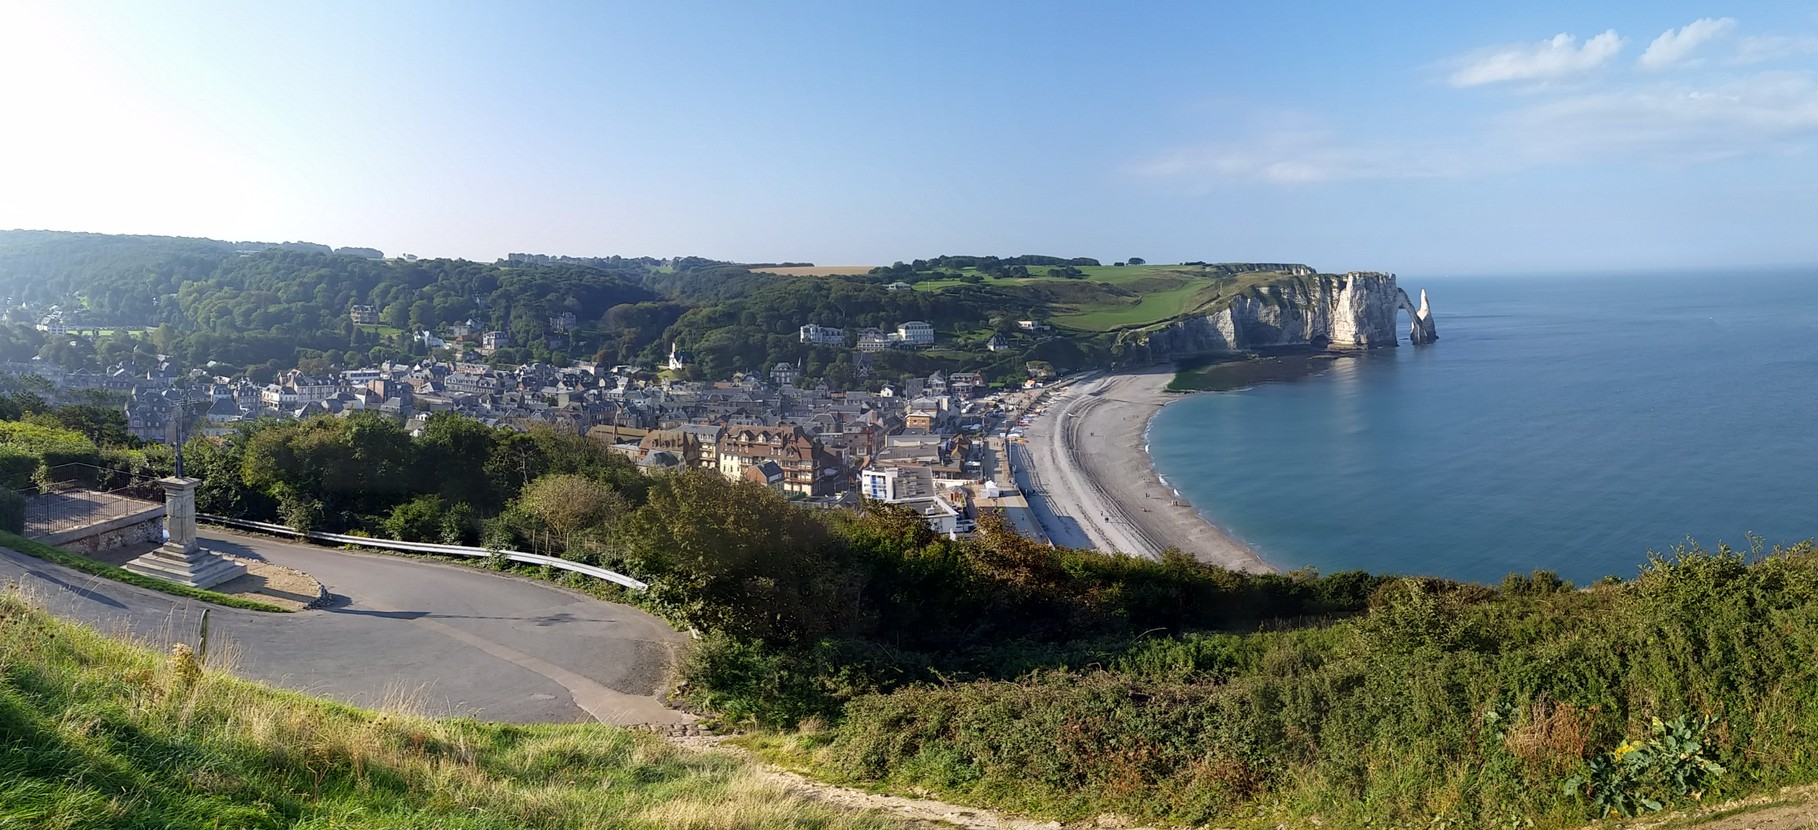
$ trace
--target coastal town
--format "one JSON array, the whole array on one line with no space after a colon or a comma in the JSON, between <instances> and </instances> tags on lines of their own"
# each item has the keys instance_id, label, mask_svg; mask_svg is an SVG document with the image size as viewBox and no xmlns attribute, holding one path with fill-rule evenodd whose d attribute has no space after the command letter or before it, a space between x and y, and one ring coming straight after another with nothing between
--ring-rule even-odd
<instances>
[{"instance_id":1,"label":"coastal town","mask_svg":"<svg viewBox=\"0 0 1818 830\"><path fill-rule=\"evenodd\" d=\"M691 355L673 346L662 366L529 363L506 367L486 362L487 354L509 342L507 334L458 325L441 333L419 332L422 343L446 356L311 374L297 368L280 371L271 383L211 374L206 367L184 370L167 360L148 370L122 363L102 372L68 371L43 360L0 364L0 374L39 377L60 396L86 393L118 404L131 434L147 442L170 442L194 435L223 439L259 419L294 420L376 411L420 435L430 416L449 412L508 429L550 428L586 436L627 457L649 474L695 467L771 487L804 504L830 508L857 508L864 499L907 507L920 513L935 532L951 536L971 532L982 509L1006 510L1019 530L1044 542L1048 538L1013 485L1006 446L1022 439L1026 412L1049 386L1032 378L1020 388L992 390L978 372L940 372L883 381L868 389L835 391L825 379L803 377L801 366L780 362L764 373L740 373L718 381L683 380ZM848 346L862 356L880 349L923 349L935 341L929 324L908 320L889 332L802 325L802 343ZM372 309L356 305L349 314L357 325ZM55 332L57 317L46 317L39 330Z\"/></svg>"}]
</instances>

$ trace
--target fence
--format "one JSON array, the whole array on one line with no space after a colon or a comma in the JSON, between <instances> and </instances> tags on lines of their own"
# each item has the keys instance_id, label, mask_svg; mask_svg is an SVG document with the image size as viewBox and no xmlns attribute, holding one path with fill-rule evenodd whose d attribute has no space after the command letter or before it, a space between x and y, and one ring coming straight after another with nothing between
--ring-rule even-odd
<instances>
[{"instance_id":1,"label":"fence","mask_svg":"<svg viewBox=\"0 0 1818 830\"><path fill-rule=\"evenodd\" d=\"M636 591L647 591L649 584L610 570L541 554L453 545L409 542L321 532L303 532L281 525L199 513L196 519L214 524L333 543L394 550L483 558L498 555L515 562L547 566L579 573L617 584Z\"/></svg>"},{"instance_id":2,"label":"fence","mask_svg":"<svg viewBox=\"0 0 1818 830\"><path fill-rule=\"evenodd\" d=\"M19 493L25 500L24 535L34 539L45 538L77 529L102 524L160 508L163 502L137 498L139 492L135 487L105 492L75 489L38 494L35 487Z\"/></svg>"}]
</instances>

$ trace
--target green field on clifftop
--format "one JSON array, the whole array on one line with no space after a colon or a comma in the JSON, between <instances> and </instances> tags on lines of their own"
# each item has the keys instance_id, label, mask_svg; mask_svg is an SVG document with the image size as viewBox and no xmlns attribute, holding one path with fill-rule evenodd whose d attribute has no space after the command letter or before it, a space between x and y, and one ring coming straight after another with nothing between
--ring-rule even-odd
<instances>
[{"instance_id":1,"label":"green field on clifftop","mask_svg":"<svg viewBox=\"0 0 1818 830\"><path fill-rule=\"evenodd\" d=\"M966 268L960 274L982 278L985 285L1029 293L1032 300L1041 300L1058 312L1049 321L1060 327L1092 332L1144 327L1165 322L1226 299L1252 287L1265 285L1289 277L1282 271L1251 271L1232 274L1195 265L1145 265L1137 266L1082 266L1083 279L1044 276L1046 268L1032 268L1030 277L997 277ZM938 279L915 283L916 291L936 291L967 284L963 279Z\"/></svg>"}]
</instances>

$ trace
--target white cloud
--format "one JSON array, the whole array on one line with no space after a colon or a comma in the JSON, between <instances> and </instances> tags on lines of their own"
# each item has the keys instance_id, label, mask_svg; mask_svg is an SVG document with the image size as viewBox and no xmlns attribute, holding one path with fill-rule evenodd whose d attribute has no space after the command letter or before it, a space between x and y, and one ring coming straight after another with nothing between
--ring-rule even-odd
<instances>
[{"instance_id":1,"label":"white cloud","mask_svg":"<svg viewBox=\"0 0 1818 830\"><path fill-rule=\"evenodd\" d=\"M1731 62L1738 64L1753 64L1788 57L1818 53L1818 37L1808 35L1800 36L1768 35L1741 38L1735 55Z\"/></svg>"},{"instance_id":2,"label":"white cloud","mask_svg":"<svg viewBox=\"0 0 1818 830\"><path fill-rule=\"evenodd\" d=\"M1362 136L1303 119L1286 127L1264 124L1221 142L1178 147L1131 166L1128 171L1140 178L1196 186L1230 182L1294 186L1361 180L1464 178L1582 165L1636 164L1675 169L1742 158L1791 154L1818 148L1818 74L1790 71L1766 71L1701 80L1625 84L1602 90L1553 93L1449 134L1408 137Z\"/></svg>"},{"instance_id":3,"label":"white cloud","mask_svg":"<svg viewBox=\"0 0 1818 830\"><path fill-rule=\"evenodd\" d=\"M1669 29L1651 42L1638 61L1638 65L1645 69L1662 69L1683 62L1699 45L1730 32L1736 25L1736 19L1726 18L1702 18L1677 29Z\"/></svg>"},{"instance_id":4,"label":"white cloud","mask_svg":"<svg viewBox=\"0 0 1818 830\"><path fill-rule=\"evenodd\" d=\"M1615 56L1623 47L1624 39L1612 29L1586 40L1581 48L1575 36L1562 33L1540 43L1515 45L1478 52L1461 58L1461 64L1450 76L1450 83L1459 88L1508 81L1551 80L1597 68Z\"/></svg>"},{"instance_id":5,"label":"white cloud","mask_svg":"<svg viewBox=\"0 0 1818 830\"><path fill-rule=\"evenodd\" d=\"M1539 164L1617 159L1674 166L1771 153L1796 151L1818 139L1818 84L1809 74L1777 71L1732 78L1709 84L1659 84L1588 94L1570 95L1509 113L1498 119L1496 130L1531 163Z\"/></svg>"},{"instance_id":6,"label":"white cloud","mask_svg":"<svg viewBox=\"0 0 1818 830\"><path fill-rule=\"evenodd\" d=\"M1291 128L1266 130L1238 140L1179 147L1132 166L1130 170L1139 177L1160 180L1212 180L1297 185L1347 180L1440 178L1460 175L1469 167L1456 152L1436 144L1371 142L1310 125L1302 125Z\"/></svg>"}]
</instances>

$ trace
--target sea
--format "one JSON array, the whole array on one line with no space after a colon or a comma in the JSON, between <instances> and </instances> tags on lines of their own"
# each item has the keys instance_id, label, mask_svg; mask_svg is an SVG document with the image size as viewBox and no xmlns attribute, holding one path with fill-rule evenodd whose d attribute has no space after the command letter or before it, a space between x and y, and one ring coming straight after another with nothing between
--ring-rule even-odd
<instances>
[{"instance_id":1,"label":"sea","mask_svg":"<svg viewBox=\"0 0 1818 830\"><path fill-rule=\"evenodd\" d=\"M1423 286L1429 293L1440 339L1427 347L1407 344L1404 312L1400 347L1339 359L1324 373L1232 391L1190 395L1163 408L1151 422L1148 443L1154 467L1183 498L1280 568L1355 569L1493 583L1512 573L1546 569L1582 585L1608 575L1632 579L1654 555L1672 556L1676 546L1796 542L1818 536L1818 267L1573 275L1398 278L1416 302Z\"/></svg>"}]
</instances>

